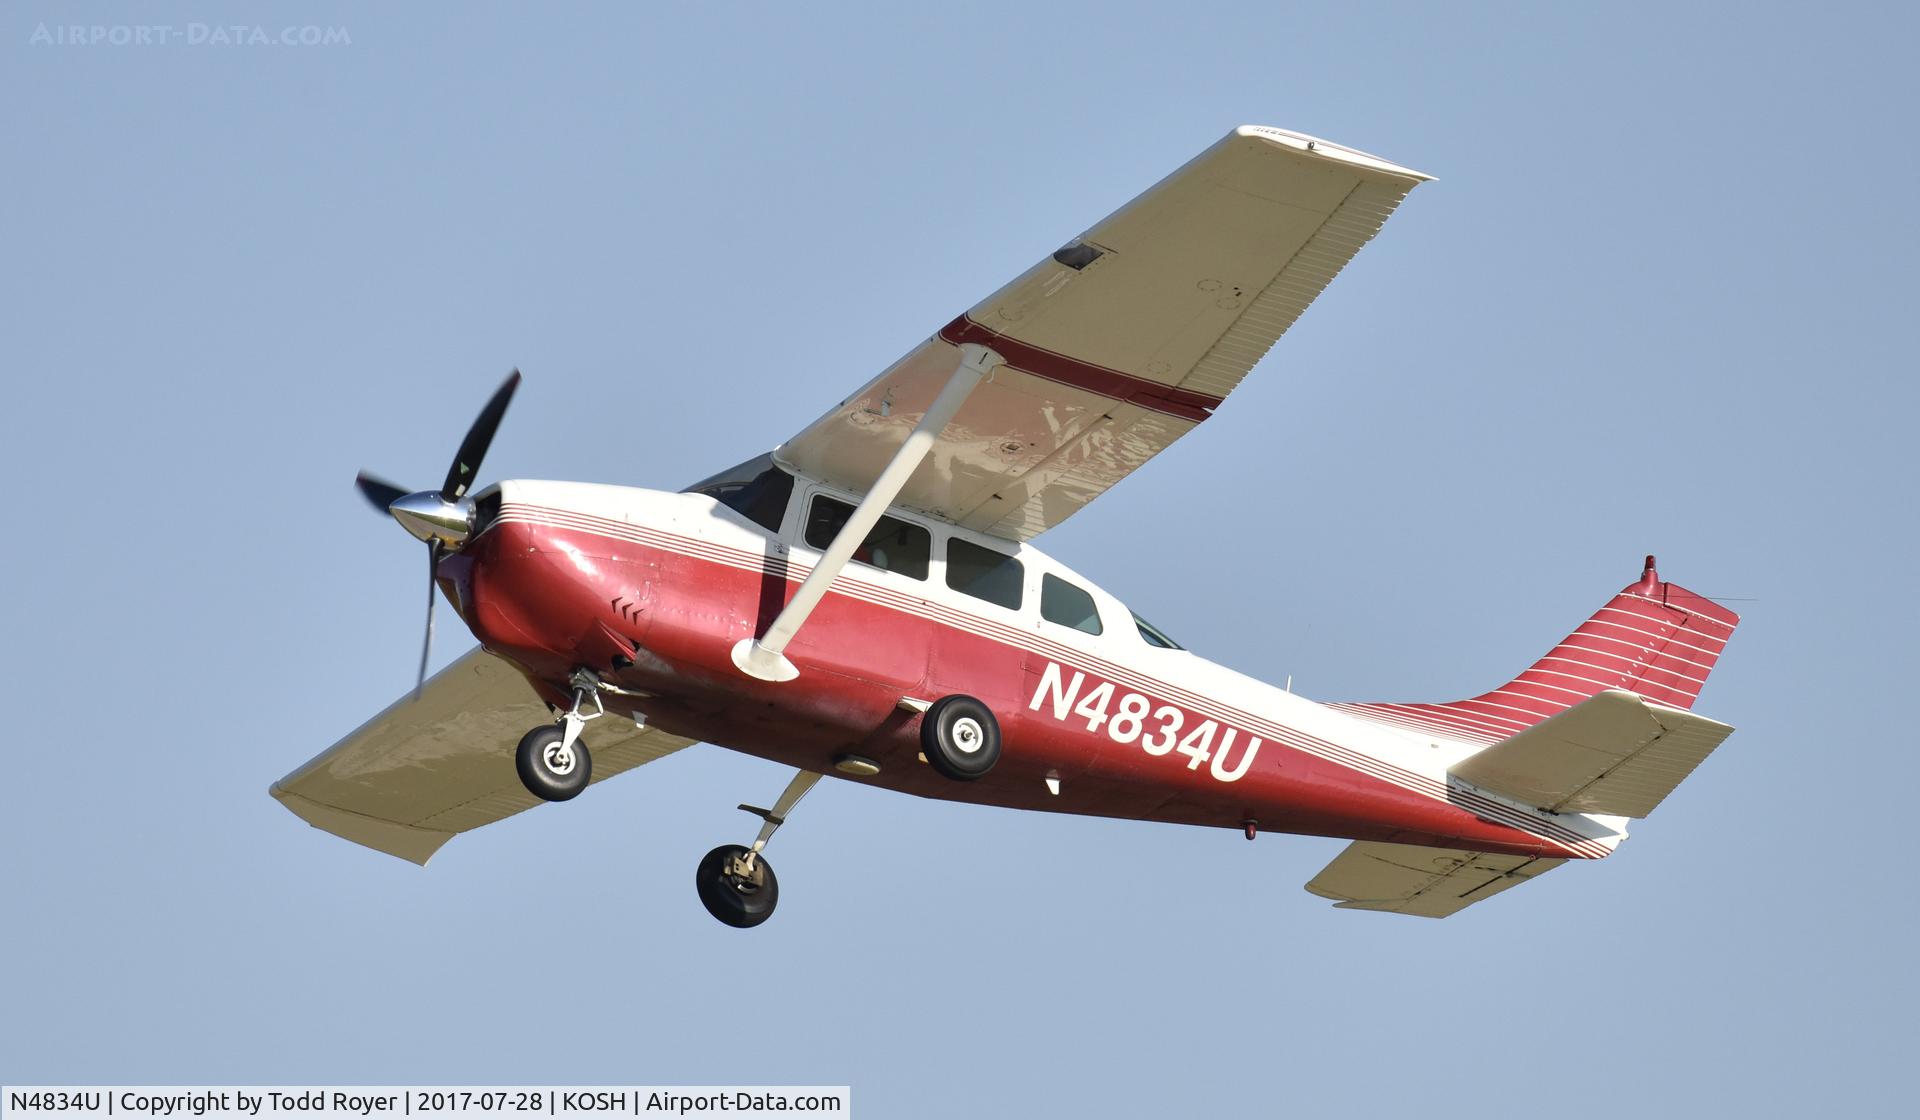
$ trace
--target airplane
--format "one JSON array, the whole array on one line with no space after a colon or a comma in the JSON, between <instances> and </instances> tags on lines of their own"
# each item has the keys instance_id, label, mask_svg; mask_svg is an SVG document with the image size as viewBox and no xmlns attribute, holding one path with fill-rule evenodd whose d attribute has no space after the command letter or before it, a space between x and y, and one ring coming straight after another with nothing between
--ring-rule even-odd
<instances>
[{"instance_id":1,"label":"airplane","mask_svg":"<svg viewBox=\"0 0 1920 1120\"><path fill-rule=\"evenodd\" d=\"M1031 543L1207 419L1426 174L1292 130L1245 125L946 325L779 447L680 491L515 479L473 488L481 463L521 378L515 370L476 418L439 489L415 492L362 472L360 492L428 549L427 634L415 690L271 787L271 795L316 828L422 865L450 839L702 742L774 761L796 771L770 807L740 806L762 822L751 843L716 846L696 867L697 897L719 922L748 929L769 919L779 896L767 844L821 777L980 805L1350 840L1305 888L1345 908L1441 918L1569 862L1606 857L1733 729L1690 711L1739 620L1723 606L1661 578L1650 555L1638 577L1514 679L1475 697L1444 703L1316 702L1206 660ZM444 596L481 644L427 679L435 597Z\"/></svg>"}]
</instances>

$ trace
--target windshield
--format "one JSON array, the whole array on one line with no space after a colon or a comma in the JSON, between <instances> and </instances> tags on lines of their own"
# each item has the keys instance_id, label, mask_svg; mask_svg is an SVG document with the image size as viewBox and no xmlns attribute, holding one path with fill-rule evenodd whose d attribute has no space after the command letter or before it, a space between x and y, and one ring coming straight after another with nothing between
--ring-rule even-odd
<instances>
[{"instance_id":1,"label":"windshield","mask_svg":"<svg viewBox=\"0 0 1920 1120\"><path fill-rule=\"evenodd\" d=\"M707 495L771 532L777 533L780 529L793 487L793 477L774 464L770 452L693 485L685 491Z\"/></svg>"},{"instance_id":2,"label":"windshield","mask_svg":"<svg viewBox=\"0 0 1920 1120\"><path fill-rule=\"evenodd\" d=\"M1155 647L1182 651L1186 648L1176 642L1159 629L1134 612L1132 617L1141 637L1149 644Z\"/></svg>"}]
</instances>

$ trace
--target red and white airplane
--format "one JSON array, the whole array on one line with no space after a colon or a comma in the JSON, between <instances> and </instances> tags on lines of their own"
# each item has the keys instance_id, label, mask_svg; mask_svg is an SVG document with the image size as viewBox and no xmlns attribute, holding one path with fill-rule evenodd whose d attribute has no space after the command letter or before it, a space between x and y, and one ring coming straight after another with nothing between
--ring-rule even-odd
<instances>
[{"instance_id":1,"label":"red and white airplane","mask_svg":"<svg viewBox=\"0 0 1920 1120\"><path fill-rule=\"evenodd\" d=\"M698 866L698 896L720 921L747 928L771 915L779 887L762 849L801 798L824 774L927 797L1036 810L1347 838L1354 841L1306 887L1347 907L1441 917L1571 860L1604 858L1732 729L1688 711L1739 620L1727 609L1645 572L1513 681L1473 698L1447 703L1317 703L1206 661L1031 544L1208 417L1424 175L1351 149L1280 129L1244 126L959 317L780 447L679 493L573 482L510 481L469 489L519 378L513 374L476 421L439 490L412 493L362 474L361 491L430 548L429 633L436 586L482 644L272 788L272 795L319 829L422 864L451 838L703 741L797 768L751 844L716 847Z\"/></svg>"}]
</instances>

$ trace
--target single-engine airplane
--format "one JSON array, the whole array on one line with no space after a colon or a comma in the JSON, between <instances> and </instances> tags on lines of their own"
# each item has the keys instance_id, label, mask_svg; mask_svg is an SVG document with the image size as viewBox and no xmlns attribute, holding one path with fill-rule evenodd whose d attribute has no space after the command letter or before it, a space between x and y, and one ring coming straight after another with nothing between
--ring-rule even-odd
<instances>
[{"instance_id":1,"label":"single-engine airplane","mask_svg":"<svg viewBox=\"0 0 1920 1120\"><path fill-rule=\"evenodd\" d=\"M271 794L315 827L422 864L451 838L703 741L795 767L796 775L761 818L754 841L717 847L697 865L698 897L718 920L744 929L769 918L779 891L764 848L816 781L828 775L921 796L1044 811L1345 838L1353 842L1306 886L1342 907L1441 917L1573 860L1606 857L1732 730L1689 711L1739 619L1730 610L1658 577L1652 556L1637 579L1511 682L1450 703L1317 703L1206 661L1028 542L1085 506L1209 416L1425 175L1354 150L1278 128L1243 126L950 323L778 448L679 492L568 482L510 480L473 490L476 473L520 378L514 373L477 417L440 488L415 493L362 473L360 491L429 549L428 643L437 588L481 643L429 680L424 649L416 690L272 787Z\"/></svg>"}]
</instances>

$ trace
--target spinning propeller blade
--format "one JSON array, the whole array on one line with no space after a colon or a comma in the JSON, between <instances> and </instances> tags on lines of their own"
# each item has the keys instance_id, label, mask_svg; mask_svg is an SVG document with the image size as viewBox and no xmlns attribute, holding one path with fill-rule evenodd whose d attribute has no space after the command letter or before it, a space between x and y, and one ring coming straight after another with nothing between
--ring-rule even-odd
<instances>
[{"instance_id":1,"label":"spinning propeller blade","mask_svg":"<svg viewBox=\"0 0 1920 1120\"><path fill-rule=\"evenodd\" d=\"M386 514L394 501L406 495L409 491L362 470L356 477L356 486L372 505L382 514Z\"/></svg>"},{"instance_id":2,"label":"spinning propeller blade","mask_svg":"<svg viewBox=\"0 0 1920 1120\"><path fill-rule=\"evenodd\" d=\"M437 563L441 549L437 542L431 541L428 543L429 555L429 577L427 595L426 628L416 684L413 696L417 700L423 687L428 665L433 633L433 623L437 576Z\"/></svg>"},{"instance_id":3,"label":"spinning propeller blade","mask_svg":"<svg viewBox=\"0 0 1920 1120\"><path fill-rule=\"evenodd\" d=\"M514 369L480 413L469 430L449 468L440 494L449 501L457 501L466 494L493 439L499 424L521 379L519 371Z\"/></svg>"}]
</instances>

